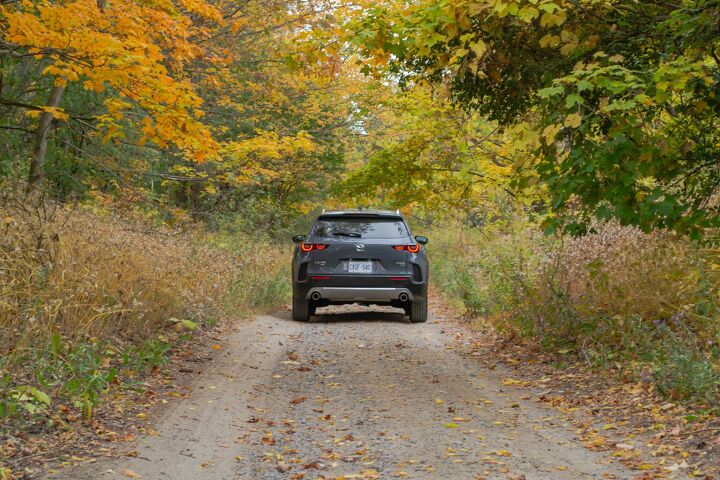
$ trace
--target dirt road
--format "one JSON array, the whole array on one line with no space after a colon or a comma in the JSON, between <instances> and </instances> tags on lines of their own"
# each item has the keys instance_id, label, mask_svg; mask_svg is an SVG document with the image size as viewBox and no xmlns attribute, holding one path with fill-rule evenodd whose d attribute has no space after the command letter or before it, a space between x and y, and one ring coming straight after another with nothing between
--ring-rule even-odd
<instances>
[{"instance_id":1,"label":"dirt road","mask_svg":"<svg viewBox=\"0 0 720 480\"><path fill-rule=\"evenodd\" d=\"M485 370L474 358L456 351L442 321L432 319L426 324L410 324L390 309L354 307L325 311L310 325L292 322L287 315L263 316L231 333L223 346L221 358L195 383L191 397L167 408L155 427L160 435L144 437L136 444L137 457L124 457L78 470L62 471L59 478L86 479L136 478L151 479L315 479L319 478L504 479L535 479L630 478L634 476L603 455L589 451L579 443L566 421L528 399L526 391L503 385L503 369Z\"/></svg>"}]
</instances>

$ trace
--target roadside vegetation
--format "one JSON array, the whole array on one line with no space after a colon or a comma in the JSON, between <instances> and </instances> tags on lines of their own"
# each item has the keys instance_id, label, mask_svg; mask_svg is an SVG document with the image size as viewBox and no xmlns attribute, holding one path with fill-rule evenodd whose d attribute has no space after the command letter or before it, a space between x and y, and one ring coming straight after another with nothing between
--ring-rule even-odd
<instances>
[{"instance_id":1,"label":"roadside vegetation","mask_svg":"<svg viewBox=\"0 0 720 480\"><path fill-rule=\"evenodd\" d=\"M171 229L132 215L125 216L97 207L63 205L34 196L24 196L5 184L6 193L0 205L3 235L0 244L0 271L2 275L0 313L0 372L0 416L7 427L9 421L34 422L50 418L57 404L73 404L87 420L93 417L93 411L111 385L131 386L145 373L164 365L175 342L189 339L195 330L252 314L256 309L277 307L287 300L285 249L258 238L237 242L231 236L211 237L202 230Z\"/></svg>"},{"instance_id":2,"label":"roadside vegetation","mask_svg":"<svg viewBox=\"0 0 720 480\"><path fill-rule=\"evenodd\" d=\"M435 230L432 254L436 286L480 328L492 328L511 338L537 341L545 348L561 357L571 354L592 367L613 370L620 376L652 384L660 395L674 401L690 401L716 408L720 387L720 334L718 286L720 281L717 249L694 245L673 235L661 232L646 234L633 227L623 227L613 222L594 224L596 232L582 237L544 236L534 224L522 219L514 220L488 228Z\"/></svg>"}]
</instances>

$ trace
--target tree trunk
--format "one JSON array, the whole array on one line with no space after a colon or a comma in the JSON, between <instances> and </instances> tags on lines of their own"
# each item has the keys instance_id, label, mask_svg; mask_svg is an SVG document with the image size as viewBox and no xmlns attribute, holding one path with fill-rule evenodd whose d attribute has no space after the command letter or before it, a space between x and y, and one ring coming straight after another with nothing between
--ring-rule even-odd
<instances>
[{"instance_id":1,"label":"tree trunk","mask_svg":"<svg viewBox=\"0 0 720 480\"><path fill-rule=\"evenodd\" d=\"M52 113L46 111L41 114L39 124L35 136L35 141L31 160L28 187L32 189L45 178L44 166L49 134L54 119ZM60 104L65 88L65 86L55 84L52 89L46 107L57 108Z\"/></svg>"}]
</instances>

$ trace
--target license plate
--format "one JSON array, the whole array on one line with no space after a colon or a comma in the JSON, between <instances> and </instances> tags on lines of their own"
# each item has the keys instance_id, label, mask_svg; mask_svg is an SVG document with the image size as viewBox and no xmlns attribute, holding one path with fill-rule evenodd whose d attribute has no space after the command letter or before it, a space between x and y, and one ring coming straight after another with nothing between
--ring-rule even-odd
<instances>
[{"instance_id":1,"label":"license plate","mask_svg":"<svg viewBox=\"0 0 720 480\"><path fill-rule=\"evenodd\" d=\"M353 261L349 261L348 266L348 273L359 273L361 274L366 273L372 273L372 262Z\"/></svg>"}]
</instances>

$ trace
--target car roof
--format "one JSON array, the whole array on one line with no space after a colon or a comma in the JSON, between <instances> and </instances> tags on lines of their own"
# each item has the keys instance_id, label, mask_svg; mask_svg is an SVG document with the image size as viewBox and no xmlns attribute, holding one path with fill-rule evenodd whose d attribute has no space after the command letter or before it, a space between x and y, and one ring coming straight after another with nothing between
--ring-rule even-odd
<instances>
[{"instance_id":1,"label":"car roof","mask_svg":"<svg viewBox=\"0 0 720 480\"><path fill-rule=\"evenodd\" d=\"M396 211L373 209L365 209L360 208L356 209L352 209L329 211L324 211L317 219L330 219L335 217L350 216L372 216L394 218L401 219L403 218L398 209Z\"/></svg>"}]
</instances>

